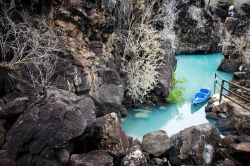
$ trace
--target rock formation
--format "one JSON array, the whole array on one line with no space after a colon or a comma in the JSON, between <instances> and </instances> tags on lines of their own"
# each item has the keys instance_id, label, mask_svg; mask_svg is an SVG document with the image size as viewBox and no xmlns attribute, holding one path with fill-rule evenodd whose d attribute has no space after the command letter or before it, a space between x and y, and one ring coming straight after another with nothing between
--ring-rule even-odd
<instances>
[{"instance_id":1,"label":"rock formation","mask_svg":"<svg viewBox=\"0 0 250 166\"><path fill-rule=\"evenodd\" d=\"M133 53L129 53L124 56L128 26L125 15L130 16L127 10L123 11L120 10L127 1L115 0L63 0L11 1L0 1L1 16L0 25L0 82L0 165L7 166L34 166L62 166L66 165L79 166L83 165L104 166L133 166L168 165L205 164L210 165L214 163L221 165L229 163L233 165L246 164L249 159L249 137L244 135L249 134L249 117L232 109L230 113L224 109L231 108L230 104L223 104L209 109L217 119L229 119L218 126L223 131L232 130L243 135L226 137L221 140L218 130L209 124L205 124L188 128L170 137L163 131L155 131L144 136L142 144L126 135L121 127L119 118L126 115L125 106L135 106L137 103L131 99L126 88L128 81L128 73L122 70L123 61L129 62L132 58ZM219 18L226 21L224 30L235 34L239 28L244 27L240 18L228 18L223 7L207 9L204 0L190 0L176 2L176 12L178 16L175 27L179 43L176 53L205 53L218 51L217 45L220 39L219 32ZM157 70L157 84L146 96L147 104L157 104L163 102L172 83L171 77L176 65L176 60L173 52L166 49L173 43L164 41L159 47L159 52L155 55L163 57ZM160 32L165 28L161 17L151 22L149 28L154 27L154 33ZM136 18L142 18L141 6L136 6L132 11ZM156 14L165 1L158 1L152 5ZM234 73L240 78L247 78L250 74L246 72L243 77L241 73ZM242 5L242 11L248 14L249 5ZM234 63L233 70L240 68L241 64ZM139 1L143 7L146 1ZM134 38L140 40L136 32ZM250 85L245 80L241 84ZM229 62L223 69L229 68ZM142 50L137 58L143 55Z\"/></svg>"},{"instance_id":2,"label":"rock formation","mask_svg":"<svg viewBox=\"0 0 250 166\"><path fill-rule=\"evenodd\" d=\"M214 8L208 9L205 0L188 1L178 1L177 6L177 16L175 28L177 35L178 43L178 47L176 51L177 54L188 53L186 54L203 53L217 53L219 50L218 45L220 41L220 30L221 28L220 23L220 19L217 14L213 12Z\"/></svg>"}]
</instances>

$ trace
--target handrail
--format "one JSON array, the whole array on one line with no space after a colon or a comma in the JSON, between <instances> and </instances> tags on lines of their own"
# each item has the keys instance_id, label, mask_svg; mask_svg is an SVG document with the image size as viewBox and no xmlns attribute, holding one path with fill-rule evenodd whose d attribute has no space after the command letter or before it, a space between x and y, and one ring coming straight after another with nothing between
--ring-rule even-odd
<instances>
[{"instance_id":1,"label":"handrail","mask_svg":"<svg viewBox=\"0 0 250 166\"><path fill-rule=\"evenodd\" d=\"M250 95L250 89L243 87L234 83L230 81L228 81L223 78L216 73L215 73L214 90L214 94L216 91L216 89L220 91L219 103L220 101L221 103L222 97L223 96L234 102L242 107L247 110L250 111L250 109L245 106L242 104L234 100L228 96L223 93L224 90L230 93L230 94L238 97L244 101L248 103L250 103L250 100L247 98L233 91L229 90L230 89L225 87L225 83L228 83L229 87L233 85L233 87L235 87L239 89L241 89L249 93ZM216 78L218 78L222 81L220 83L219 80ZM217 84L219 84L220 87L219 88Z\"/></svg>"}]
</instances>

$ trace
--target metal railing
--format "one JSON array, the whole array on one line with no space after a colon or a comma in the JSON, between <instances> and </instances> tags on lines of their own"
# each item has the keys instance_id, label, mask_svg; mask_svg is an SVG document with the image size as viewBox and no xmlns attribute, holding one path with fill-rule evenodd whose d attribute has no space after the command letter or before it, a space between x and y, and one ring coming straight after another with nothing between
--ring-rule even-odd
<instances>
[{"instance_id":1,"label":"metal railing","mask_svg":"<svg viewBox=\"0 0 250 166\"><path fill-rule=\"evenodd\" d=\"M250 104L250 102L249 98L247 98L239 94L235 91L230 90L230 88L240 89L241 90L245 91L246 93L250 95L250 89L248 89L246 88L229 81L228 81L224 79L216 73L215 73L214 90L214 94L216 91L216 89L220 91L219 103L221 102L222 98L222 96L228 99L242 107L247 110L250 111L249 107L248 109L244 104L242 104L231 97L230 98L230 96L234 96L238 97L239 98L243 101ZM229 94L227 94L224 94L225 91ZM226 85L227 83L228 87L227 89ZM227 95L230 94L231 95L229 96L230 95Z\"/></svg>"}]
</instances>

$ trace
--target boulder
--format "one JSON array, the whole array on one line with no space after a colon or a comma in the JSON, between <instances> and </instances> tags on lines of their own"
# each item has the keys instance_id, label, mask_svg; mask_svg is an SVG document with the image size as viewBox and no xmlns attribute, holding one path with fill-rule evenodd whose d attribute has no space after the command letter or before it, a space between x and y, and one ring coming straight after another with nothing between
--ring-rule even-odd
<instances>
[{"instance_id":1,"label":"boulder","mask_svg":"<svg viewBox=\"0 0 250 166\"><path fill-rule=\"evenodd\" d=\"M161 130L157 131L155 131L147 134L143 136L142 147L143 151L145 151L152 155L153 155L157 157L164 155L172 146L171 141L169 137L165 131Z\"/></svg>"},{"instance_id":2,"label":"boulder","mask_svg":"<svg viewBox=\"0 0 250 166\"><path fill-rule=\"evenodd\" d=\"M94 74L94 81L98 82L99 85L91 88L93 89L90 93L91 96L100 109L100 111L96 114L98 115L99 113L101 117L109 113L114 112L118 114L120 114L121 111L122 113L122 105L124 93L124 86L119 75L116 70L115 70L111 68L106 68L108 69L102 70L97 72L97 74Z\"/></svg>"},{"instance_id":3,"label":"boulder","mask_svg":"<svg viewBox=\"0 0 250 166\"><path fill-rule=\"evenodd\" d=\"M112 84L103 84L98 90L91 95L98 103L102 103L103 104L108 103L121 104L123 100L124 90L123 85L119 86Z\"/></svg>"},{"instance_id":4,"label":"boulder","mask_svg":"<svg viewBox=\"0 0 250 166\"><path fill-rule=\"evenodd\" d=\"M96 139L97 139L95 143L99 149L101 149L106 151L114 157L121 157L119 156L125 155L129 147L129 143L128 138L122 129L120 125L119 119L115 113L111 113L99 118L98 118L96 123L94 124L92 128L93 132L92 135L94 135Z\"/></svg>"},{"instance_id":5,"label":"boulder","mask_svg":"<svg viewBox=\"0 0 250 166\"><path fill-rule=\"evenodd\" d=\"M14 124L9 130L6 138L8 146L8 150L12 158L16 160L18 165L25 162L25 165L38 165L42 163L56 163L60 162L53 158L57 155L57 150L64 147L65 143L74 138L84 133L86 127L90 126L95 121L94 104L91 98L83 96L79 97L72 93L66 91L53 88L48 88L43 90L43 94L39 93L34 95L33 102L28 107L23 114L20 115Z\"/></svg>"},{"instance_id":6,"label":"boulder","mask_svg":"<svg viewBox=\"0 0 250 166\"><path fill-rule=\"evenodd\" d=\"M172 136L171 137L171 143L172 141L174 147L172 151L171 152L169 159L171 165L209 165L213 162L214 153L217 147L217 145L220 139L220 134L219 132L216 128L209 124L204 124L200 125L187 128Z\"/></svg>"},{"instance_id":7,"label":"boulder","mask_svg":"<svg viewBox=\"0 0 250 166\"><path fill-rule=\"evenodd\" d=\"M227 72L234 72L239 71L239 68L241 64L241 62L234 59L228 59L224 58L221 62L218 68L218 70L224 71ZM228 51L223 51L223 54L227 55L228 54L232 54L232 52L227 49L226 50Z\"/></svg>"},{"instance_id":8,"label":"boulder","mask_svg":"<svg viewBox=\"0 0 250 166\"><path fill-rule=\"evenodd\" d=\"M88 153L82 154L74 154L71 156L70 163L71 166L113 166L113 159L106 151L100 150L95 150L97 151L92 151Z\"/></svg>"},{"instance_id":9,"label":"boulder","mask_svg":"<svg viewBox=\"0 0 250 166\"><path fill-rule=\"evenodd\" d=\"M122 160L122 166L148 166L147 159L141 150L139 145L134 145L136 146L131 147L128 151L126 155Z\"/></svg>"}]
</instances>

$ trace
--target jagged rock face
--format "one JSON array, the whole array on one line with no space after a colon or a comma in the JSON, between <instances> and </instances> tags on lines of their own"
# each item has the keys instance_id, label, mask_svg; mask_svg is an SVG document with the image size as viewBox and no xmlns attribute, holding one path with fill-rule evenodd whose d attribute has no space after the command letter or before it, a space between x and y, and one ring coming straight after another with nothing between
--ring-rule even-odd
<instances>
[{"instance_id":1,"label":"jagged rock face","mask_svg":"<svg viewBox=\"0 0 250 166\"><path fill-rule=\"evenodd\" d=\"M214 156L214 153L217 147L217 145L220 139L220 135L218 130L216 128L209 124L204 124L196 126L188 128L187 128L172 136L171 135L171 140L173 144L174 147L171 153L169 158L171 166L172 165L202 165L207 164L207 165L211 164Z\"/></svg>"},{"instance_id":2,"label":"jagged rock face","mask_svg":"<svg viewBox=\"0 0 250 166\"><path fill-rule=\"evenodd\" d=\"M92 151L88 153L84 154L74 154L71 156L70 163L71 166L113 166L113 159L106 151L100 150L95 150L97 151Z\"/></svg>"},{"instance_id":3,"label":"jagged rock face","mask_svg":"<svg viewBox=\"0 0 250 166\"><path fill-rule=\"evenodd\" d=\"M248 111L236 104L231 102L229 102L228 104L228 108L229 116L228 114L227 118L223 119L218 122L218 127L222 133L229 134L250 134L250 115L249 111Z\"/></svg>"},{"instance_id":4,"label":"jagged rock face","mask_svg":"<svg viewBox=\"0 0 250 166\"><path fill-rule=\"evenodd\" d=\"M217 158L222 159L226 159L223 161L227 163L229 162L227 158L230 158L231 165L247 165L250 158L250 137L246 135L243 135L239 136L227 136L220 140L219 147L217 150L216 154Z\"/></svg>"},{"instance_id":5,"label":"jagged rock face","mask_svg":"<svg viewBox=\"0 0 250 166\"><path fill-rule=\"evenodd\" d=\"M214 94L216 95L213 95L212 99L210 99L206 108L206 116L207 118L217 120L217 126L220 131L225 135L236 134L246 134L246 135L250 134L250 113L244 108L235 103L230 100L223 97L222 98L221 102L219 102L219 94ZM250 105L244 102L239 100L238 98L234 98L234 96L228 96L240 103L246 107L250 108ZM238 94L240 94L244 97L244 93L239 91L238 90ZM246 94L245 94L246 99L250 95Z\"/></svg>"},{"instance_id":6,"label":"jagged rock face","mask_svg":"<svg viewBox=\"0 0 250 166\"><path fill-rule=\"evenodd\" d=\"M232 72L243 71L245 70L243 66L244 62L243 56L242 55L244 51L242 48L242 50L238 50L238 46L234 46L233 43L230 43L226 45L223 45L222 49L222 53L223 53L225 57L222 61L218 68L220 70L228 72ZM246 34L247 22L241 20L237 18L229 17L227 17L224 24L224 33L227 35L231 35L232 39L236 38L240 36L244 36ZM242 38L241 40L246 40ZM242 45L244 44L242 41Z\"/></svg>"},{"instance_id":7,"label":"jagged rock face","mask_svg":"<svg viewBox=\"0 0 250 166\"><path fill-rule=\"evenodd\" d=\"M248 33L249 25L249 14L245 9L249 6L249 2L247 1L242 1L239 3L235 3L236 9L236 13L234 17L226 17L224 25L224 39L222 39L222 52L225 56L220 65L217 69L228 72L249 72L249 62L248 58L249 46L247 43L249 43L249 31Z\"/></svg>"},{"instance_id":8,"label":"jagged rock face","mask_svg":"<svg viewBox=\"0 0 250 166\"><path fill-rule=\"evenodd\" d=\"M61 152L66 145L65 144L70 140L84 133L86 127L89 127L95 120L95 115L94 111L95 107L92 99L84 96L79 97L69 92L52 88L47 88L44 92L43 96L34 97L31 104L26 109L22 116L21 114L9 131L6 138L8 147L8 151L12 159L15 160L17 165L21 165L25 163L25 165L54 164L60 164L61 161L68 161L67 159L63 159L66 155L66 158L70 152L64 153ZM57 160L54 156L60 155L61 153L63 158Z\"/></svg>"},{"instance_id":9,"label":"jagged rock face","mask_svg":"<svg viewBox=\"0 0 250 166\"><path fill-rule=\"evenodd\" d=\"M97 116L101 116L114 111L119 114L124 110L121 104L123 100L124 92L124 83L117 71L114 59L115 55L111 54L112 46L109 39L116 26L115 14L117 9L116 7L117 1L92 1L88 0L86 1L63 1L56 6L51 12L52 25L54 24L58 35L66 45L68 45L74 58L79 61L82 67L82 71L79 72L80 74L73 74L76 76L74 84L80 93L88 93L94 100L97 105ZM115 105L115 109L109 109L111 105ZM79 76L84 72L84 77L77 77Z\"/></svg>"},{"instance_id":10,"label":"jagged rock face","mask_svg":"<svg viewBox=\"0 0 250 166\"><path fill-rule=\"evenodd\" d=\"M199 1L188 1L188 3L181 2L177 6L178 12L177 10L176 31L178 42L178 47L176 51L177 54L186 53L207 53L218 52L218 44L220 41L220 32L219 34L220 26L220 22L218 18L214 15L207 11L205 7L205 0Z\"/></svg>"},{"instance_id":11,"label":"jagged rock face","mask_svg":"<svg viewBox=\"0 0 250 166\"><path fill-rule=\"evenodd\" d=\"M143 136L142 147L142 149L150 154L155 155L153 156L158 157L166 154L166 153L172 146L172 145L171 141L169 137L165 131L159 130L160 131L155 131L147 134Z\"/></svg>"}]
</instances>

